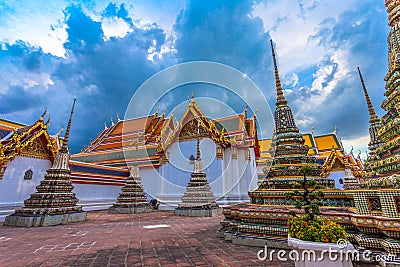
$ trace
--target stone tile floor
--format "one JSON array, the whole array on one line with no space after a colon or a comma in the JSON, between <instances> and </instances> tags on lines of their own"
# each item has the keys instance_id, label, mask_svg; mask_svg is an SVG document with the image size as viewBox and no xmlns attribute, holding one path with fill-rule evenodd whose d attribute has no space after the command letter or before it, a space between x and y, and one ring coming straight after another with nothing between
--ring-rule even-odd
<instances>
[{"instance_id":1,"label":"stone tile floor","mask_svg":"<svg viewBox=\"0 0 400 267\"><path fill-rule=\"evenodd\" d=\"M257 260L257 253L260 248L240 246L225 241L216 237L216 232L219 227L221 216L214 218L191 218L174 216L172 211L160 211L144 214L120 215L110 215L105 211L88 212L88 221L81 223L39 228L15 228L0 226L0 266L134 266L254 266L294 266L293 262L265 261Z\"/></svg>"}]
</instances>

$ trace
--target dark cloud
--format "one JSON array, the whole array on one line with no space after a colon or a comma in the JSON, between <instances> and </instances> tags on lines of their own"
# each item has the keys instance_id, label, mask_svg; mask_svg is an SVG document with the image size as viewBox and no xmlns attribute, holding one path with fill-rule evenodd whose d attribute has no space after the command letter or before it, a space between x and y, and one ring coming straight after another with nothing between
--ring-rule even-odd
<instances>
[{"instance_id":1,"label":"dark cloud","mask_svg":"<svg viewBox=\"0 0 400 267\"><path fill-rule=\"evenodd\" d=\"M252 17L248 15L252 12L253 1L226 1L188 1L186 7L177 18L174 28L176 32L177 38L175 45L178 52L177 56L180 61L204 60L220 62L236 68L245 73L251 78L257 81L257 82L263 89L267 82L265 74L270 71L271 61L269 42L269 34L264 33L262 20L257 17Z\"/></svg>"},{"instance_id":2,"label":"dark cloud","mask_svg":"<svg viewBox=\"0 0 400 267\"><path fill-rule=\"evenodd\" d=\"M46 105L42 98L38 95L33 92L35 88L30 88L26 90L20 86L10 86L7 93L0 93L0 101L1 105L0 110L0 114L3 115L11 112L26 111L33 108L42 107Z\"/></svg>"},{"instance_id":3,"label":"dark cloud","mask_svg":"<svg viewBox=\"0 0 400 267\"><path fill-rule=\"evenodd\" d=\"M77 6L68 6L64 12L66 17L67 30L68 36L68 41L64 45L65 48L69 50L74 50L76 53L78 49L82 49L93 48L97 45L101 45L104 41L103 40L104 36L101 25L101 22L97 22L93 20L83 12L81 8Z\"/></svg>"},{"instance_id":4,"label":"dark cloud","mask_svg":"<svg viewBox=\"0 0 400 267\"><path fill-rule=\"evenodd\" d=\"M65 46L68 54L75 60L66 60L59 64L53 74L54 79L68 88L69 92L77 97L80 103L80 110L75 119L77 135L71 138L71 146L75 151L97 135L102 128L104 120L110 121L110 117L116 118L117 112L122 119L130 99L138 87L142 83L159 69L160 65L148 59L148 50L151 46L155 53L159 53L165 41L165 32L153 24L145 29L137 28L122 38L111 38L106 42L102 40L103 36L100 23L94 21L79 8L66 8L66 22L68 26L68 42ZM124 6L117 7L111 3L106 9L107 16L115 15L120 16L125 15ZM93 30L93 33L85 33Z\"/></svg>"}]
</instances>

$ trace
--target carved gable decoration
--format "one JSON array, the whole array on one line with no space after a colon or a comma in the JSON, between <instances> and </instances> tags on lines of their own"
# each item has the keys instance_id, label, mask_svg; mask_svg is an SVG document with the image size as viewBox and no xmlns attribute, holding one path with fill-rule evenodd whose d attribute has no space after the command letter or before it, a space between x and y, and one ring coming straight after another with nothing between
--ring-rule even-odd
<instances>
[{"instance_id":1,"label":"carved gable decoration","mask_svg":"<svg viewBox=\"0 0 400 267\"><path fill-rule=\"evenodd\" d=\"M345 168L344 162L343 162L336 157L332 166L332 170L331 168L332 171L337 171L344 170Z\"/></svg>"},{"instance_id":2,"label":"carved gable decoration","mask_svg":"<svg viewBox=\"0 0 400 267\"><path fill-rule=\"evenodd\" d=\"M188 102L188 106L177 127L168 127L169 123L165 124L162 130L161 138L158 138L157 142L158 144L157 152L161 153L167 149L171 144L177 141L181 141L197 139L197 137L205 138L204 137L210 138L224 148L229 147L231 143L229 138L225 136L224 130L219 130L216 126L214 122L207 118L198 106L194 100Z\"/></svg>"},{"instance_id":3,"label":"carved gable decoration","mask_svg":"<svg viewBox=\"0 0 400 267\"><path fill-rule=\"evenodd\" d=\"M22 149L21 154L22 155L28 157L45 159L49 159L49 153L44 147L41 141L40 142L40 138L36 138L28 145Z\"/></svg>"},{"instance_id":4,"label":"carved gable decoration","mask_svg":"<svg viewBox=\"0 0 400 267\"><path fill-rule=\"evenodd\" d=\"M179 141L183 141L196 139L198 137L209 137L210 134L209 134L208 130L203 127L197 119L192 119L184 125L183 125L182 129L179 134Z\"/></svg>"}]
</instances>

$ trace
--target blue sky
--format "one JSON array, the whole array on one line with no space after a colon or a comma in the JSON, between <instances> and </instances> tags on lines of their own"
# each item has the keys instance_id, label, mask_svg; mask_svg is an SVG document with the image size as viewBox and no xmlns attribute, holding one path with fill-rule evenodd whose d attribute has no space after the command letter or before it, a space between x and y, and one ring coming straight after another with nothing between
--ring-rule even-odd
<instances>
[{"instance_id":1,"label":"blue sky","mask_svg":"<svg viewBox=\"0 0 400 267\"><path fill-rule=\"evenodd\" d=\"M269 41L270 37L275 41L279 68L285 94L293 111L298 127L304 132L309 132L314 123L316 135L332 132L335 124L346 148L353 144L356 152L359 148L365 151L368 141L368 112L356 68L360 67L376 111L381 117L384 113L379 107L384 97L384 79L387 69L387 36L389 29L383 0L331 0L199 1L41 1L26 1L0 1L0 117L24 123L33 123L47 105L52 121L50 132L55 134L66 122L73 97L78 99L72 130L70 147L76 152L102 129L105 120L110 124L110 117L116 118L116 113L124 114L130 99L140 85L157 72L176 64L196 60L213 61L231 66L244 73L258 85L273 109L275 101L275 87ZM188 92L182 91L165 99L163 105L170 112L173 106L187 98ZM243 109L243 104L231 98L233 109L239 113ZM207 87L203 85L197 95L207 95ZM225 101L230 102L229 94L225 94ZM210 86L210 93L216 89Z\"/></svg>"}]
</instances>

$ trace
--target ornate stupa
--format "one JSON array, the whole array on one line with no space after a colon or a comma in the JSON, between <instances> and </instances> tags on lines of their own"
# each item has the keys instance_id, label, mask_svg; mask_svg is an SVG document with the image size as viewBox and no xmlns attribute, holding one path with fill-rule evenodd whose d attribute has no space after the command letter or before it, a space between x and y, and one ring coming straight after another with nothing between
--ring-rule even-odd
<instances>
[{"instance_id":1,"label":"ornate stupa","mask_svg":"<svg viewBox=\"0 0 400 267\"><path fill-rule=\"evenodd\" d=\"M299 131L294 120L291 108L287 105L287 101L284 96L279 76L274 47L271 39L271 45L275 76L277 97L275 113L274 114L275 127L274 132L274 155L272 165L267 174L264 180L256 191L267 189L291 189L294 183L298 180L302 179L303 175L300 170L301 166L309 165L312 169L308 176L309 179L314 179L320 184L326 187L334 187L334 181L330 179L320 177L321 171L321 165L317 164L315 158L308 157L309 148L305 143L303 136Z\"/></svg>"},{"instance_id":2,"label":"ornate stupa","mask_svg":"<svg viewBox=\"0 0 400 267\"><path fill-rule=\"evenodd\" d=\"M123 214L134 214L138 213L151 212L152 208L147 200L142 186L138 163L137 162L138 156L138 152L139 139L136 142L136 147L135 160L132 165L130 169L130 174L126 181L126 184L122 187L121 192L118 198L117 197L117 202L108 209L108 213L114 214L118 213Z\"/></svg>"},{"instance_id":3,"label":"ornate stupa","mask_svg":"<svg viewBox=\"0 0 400 267\"><path fill-rule=\"evenodd\" d=\"M343 182L344 190L325 188L321 209L321 218L334 221L345 227L349 240L354 247L362 252L366 249L372 251L382 266L397 266L400 255L400 181L399 177L400 141L399 101L400 67L400 53L398 45L400 37L400 0L386 0L386 5L389 15L389 24L392 28L388 38L389 46L389 71L385 78L387 82L385 96L382 106L387 112L381 120L382 126L376 132L378 121L369 99L366 95L371 117L371 136L370 149L376 152L377 160L370 164L372 171L377 172L377 177L368 179L365 183L366 188L360 187L364 181L362 176L363 168L354 169L360 157L356 159L352 156L340 155L339 151L333 148L324 165L321 177L328 177L329 170L334 170L339 166L345 166L345 175ZM245 203L223 207L223 213L225 218L222 222L218 235L237 244L266 247L285 248L288 233L286 225L294 203L289 201L284 197L284 193L287 189L272 189L268 180L263 182L257 190L249 192L251 203ZM293 160L293 153L288 153L293 146L289 141L296 143L301 151L301 142L293 130L288 129L289 133L279 130L287 128L296 128L293 123L282 123L282 115L286 118L291 115L285 107L286 102L281 91L275 62L274 61L278 95L277 108L275 113L276 127L276 159L280 160L280 154L286 153L289 164L285 166L279 161L273 160L271 179L279 179L284 176L277 175L275 170L296 172L300 162ZM280 137L287 134L286 140ZM285 143L288 147L279 147Z\"/></svg>"},{"instance_id":4,"label":"ornate stupa","mask_svg":"<svg viewBox=\"0 0 400 267\"><path fill-rule=\"evenodd\" d=\"M30 198L24 201L24 207L17 209L14 214L6 217L5 221L5 225L12 226L30 227L43 226L48 226L82 221L86 221L86 212L82 210L82 207L77 205L78 199L72 191L74 188L70 181L71 173L69 162L70 154L68 148L68 143L73 113L76 99L74 100L62 146L56 156L51 168L47 170L43 181L36 188L38 192L31 194Z\"/></svg>"},{"instance_id":5,"label":"ornate stupa","mask_svg":"<svg viewBox=\"0 0 400 267\"><path fill-rule=\"evenodd\" d=\"M214 196L212 192L205 173L203 169L203 165L201 157L200 145L199 136L197 139L197 156L194 162L194 168L189 182L187 186L187 190L182 197L182 201L175 210L175 215L181 216L198 217L209 217L216 216L219 210L218 205Z\"/></svg>"},{"instance_id":6,"label":"ornate stupa","mask_svg":"<svg viewBox=\"0 0 400 267\"><path fill-rule=\"evenodd\" d=\"M364 80L359 67L357 67L360 79L363 89L367 104L370 117L369 122L370 123L369 130L370 136L370 140L368 144L369 152L368 154L366 168L368 172L367 176L371 177L374 175L371 169L371 164L373 164L378 158L375 152L376 149L384 144L378 136L378 131L381 126L381 122L376 113L373 107L372 103L368 94ZM368 177L365 178L368 179Z\"/></svg>"},{"instance_id":7,"label":"ornate stupa","mask_svg":"<svg viewBox=\"0 0 400 267\"><path fill-rule=\"evenodd\" d=\"M386 90L384 94L386 98L380 106L387 112L381 119L382 125L378 131L377 136L384 144L375 149L378 159L371 164L371 168L379 174L383 180L390 178L385 183L391 180L387 186L399 186L400 156L400 90L399 86L400 80L400 49L398 45L400 38L400 1L396 0L386 0L385 5L388 13L389 23L388 23L391 28L388 38L388 71L385 77L386 85Z\"/></svg>"}]
</instances>

